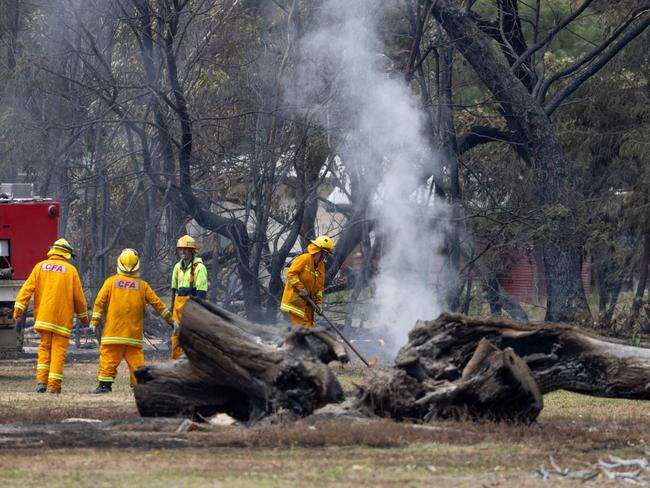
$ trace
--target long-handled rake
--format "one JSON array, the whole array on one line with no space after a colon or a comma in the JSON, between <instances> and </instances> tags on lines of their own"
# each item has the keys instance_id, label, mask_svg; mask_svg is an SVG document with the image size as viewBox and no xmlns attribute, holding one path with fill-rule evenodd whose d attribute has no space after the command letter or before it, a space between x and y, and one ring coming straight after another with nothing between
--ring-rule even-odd
<instances>
[{"instance_id":1,"label":"long-handled rake","mask_svg":"<svg viewBox=\"0 0 650 488\"><path fill-rule=\"evenodd\" d=\"M314 309L327 323L345 343L359 358L368 368L374 367L378 362L377 358L373 357L369 361L360 353L337 327L325 316L320 307L316 305L310 297L307 297L306 300Z\"/></svg>"}]
</instances>

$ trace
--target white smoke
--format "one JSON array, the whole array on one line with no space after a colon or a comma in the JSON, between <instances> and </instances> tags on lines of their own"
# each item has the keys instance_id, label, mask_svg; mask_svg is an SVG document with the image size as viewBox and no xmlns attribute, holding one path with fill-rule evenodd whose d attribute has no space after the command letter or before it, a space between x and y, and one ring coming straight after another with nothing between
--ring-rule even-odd
<instances>
[{"instance_id":1,"label":"white smoke","mask_svg":"<svg viewBox=\"0 0 650 488\"><path fill-rule=\"evenodd\" d=\"M373 212L378 220L376 233L382 236L384 245L369 324L385 329L383 335L393 353L406 342L407 335L417 319L435 319L442 309L439 277L444 275L443 258L439 255L442 244L442 231L438 225L445 210L444 202L437 201L430 194L425 174L438 173L438 160L425 138L424 116L412 91L399 74L389 76L388 63L377 27L382 15L392 2L376 2L372 0L326 0L318 12L314 25L318 27L301 40L301 60L293 89L288 92L289 100L302 106L309 115L327 123L342 134L337 149L348 171L358 173L372 192Z\"/></svg>"}]
</instances>

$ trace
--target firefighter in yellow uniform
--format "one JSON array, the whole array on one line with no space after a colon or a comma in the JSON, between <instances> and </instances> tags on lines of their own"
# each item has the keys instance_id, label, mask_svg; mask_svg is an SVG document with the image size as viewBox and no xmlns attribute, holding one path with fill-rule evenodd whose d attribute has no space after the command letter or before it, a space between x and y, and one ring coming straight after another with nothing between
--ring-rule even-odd
<instances>
[{"instance_id":1,"label":"firefighter in yellow uniform","mask_svg":"<svg viewBox=\"0 0 650 488\"><path fill-rule=\"evenodd\" d=\"M127 248L122 251L117 261L117 274L110 277L105 281L97 296L92 313L91 327L95 328L106 313L100 345L100 357L98 378L99 385L92 393L110 393L117 374L117 368L124 357L130 372L130 380L132 387L137 382L133 371L144 365L143 342L143 326L145 315L145 306L148 302L168 324L173 325L170 311L155 293L147 282L139 278L140 260L135 250Z\"/></svg>"},{"instance_id":2,"label":"firefighter in yellow uniform","mask_svg":"<svg viewBox=\"0 0 650 488\"><path fill-rule=\"evenodd\" d=\"M28 307L32 295L34 295L34 327L40 336L37 367L37 393L60 393L64 366L75 312L82 323L88 324L88 314L86 302L77 269L67 261L74 256L73 249L65 239L58 239L50 248L47 259L36 264L28 278L21 288L16 299L13 315L17 321Z\"/></svg>"},{"instance_id":3,"label":"firefighter in yellow uniform","mask_svg":"<svg viewBox=\"0 0 650 488\"><path fill-rule=\"evenodd\" d=\"M207 270L201 258L195 255L198 251L195 241L190 235L184 235L177 242L176 250L180 260L173 268L171 281L172 297L173 320L178 323L181 323L182 311L184 306L190 296L194 296L205 299L207 295L208 283ZM182 356L183 352L179 343L178 332L177 327L171 338L172 346L172 359L176 360Z\"/></svg>"},{"instance_id":4,"label":"firefighter in yellow uniform","mask_svg":"<svg viewBox=\"0 0 650 488\"><path fill-rule=\"evenodd\" d=\"M324 331L314 329L314 313L321 313L321 307L323 300L325 265L325 261L334 248L333 240L328 235L320 235L308 245L307 252L296 257L290 266L287 274L285 287L281 302L280 310L286 312L292 323L313 332L317 337L332 348L341 362L347 362L348 358L344 348L332 337ZM315 310L308 298L317 306Z\"/></svg>"}]
</instances>

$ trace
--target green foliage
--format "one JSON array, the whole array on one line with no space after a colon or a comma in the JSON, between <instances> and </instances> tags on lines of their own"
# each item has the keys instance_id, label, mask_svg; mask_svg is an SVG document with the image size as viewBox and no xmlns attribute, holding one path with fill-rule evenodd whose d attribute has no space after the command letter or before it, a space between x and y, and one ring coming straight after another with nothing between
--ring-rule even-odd
<instances>
[{"instance_id":1,"label":"green foliage","mask_svg":"<svg viewBox=\"0 0 650 488\"><path fill-rule=\"evenodd\" d=\"M558 220L565 219L570 216L571 210L565 206L561 204L556 204L554 205L546 205L541 209L546 219L551 220Z\"/></svg>"}]
</instances>

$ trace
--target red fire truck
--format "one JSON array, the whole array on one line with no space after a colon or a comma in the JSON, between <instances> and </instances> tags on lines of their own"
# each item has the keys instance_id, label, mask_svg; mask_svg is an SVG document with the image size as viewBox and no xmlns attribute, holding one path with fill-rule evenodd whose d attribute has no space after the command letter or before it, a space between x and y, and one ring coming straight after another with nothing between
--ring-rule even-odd
<instances>
[{"instance_id":1,"label":"red fire truck","mask_svg":"<svg viewBox=\"0 0 650 488\"><path fill-rule=\"evenodd\" d=\"M18 336L12 315L15 299L20 288L36 263L45 258L48 247L57 239L60 204L51 199L33 196L33 188L31 184L10 184L2 183L0 187L0 358L11 358L16 356L18 345Z\"/></svg>"}]
</instances>

